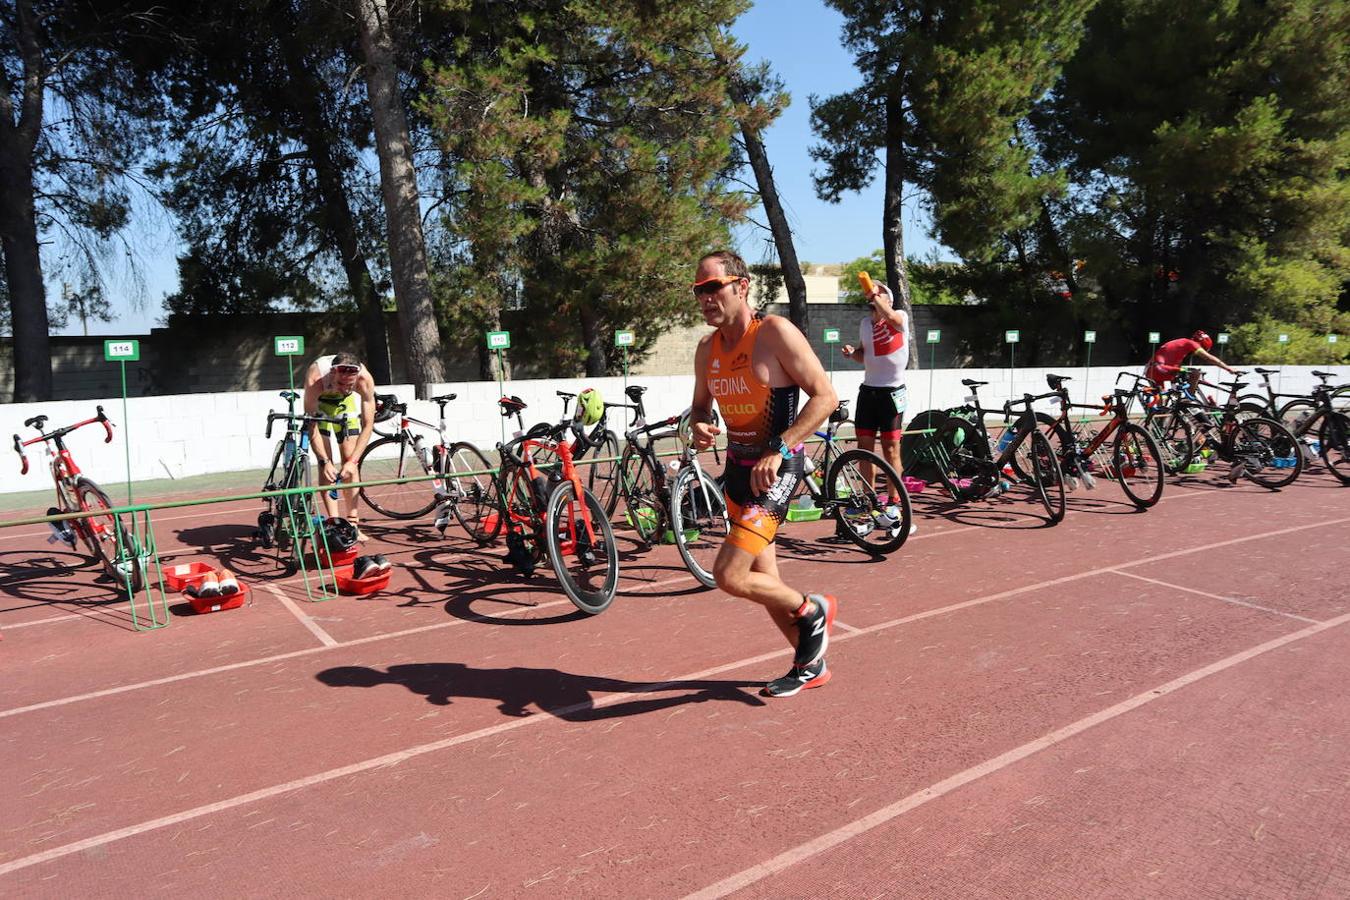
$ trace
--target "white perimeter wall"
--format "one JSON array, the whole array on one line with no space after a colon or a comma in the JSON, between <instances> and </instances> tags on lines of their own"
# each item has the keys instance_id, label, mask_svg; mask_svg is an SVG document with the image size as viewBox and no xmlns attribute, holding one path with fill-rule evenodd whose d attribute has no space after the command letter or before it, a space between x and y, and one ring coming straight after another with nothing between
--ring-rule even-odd
<instances>
[{"instance_id":1,"label":"white perimeter wall","mask_svg":"<svg viewBox=\"0 0 1350 900\"><path fill-rule=\"evenodd\" d=\"M267 411L286 409L278 391L182 395L128 399L124 417L121 398L100 401L115 426L113 443L105 445L101 426L88 426L69 436L67 443L84 472L108 486L126 478L123 429L129 429L131 478L136 481L266 468L276 441L264 438ZM998 408L1008 397L1047 392L1045 376L1050 370L1073 378L1069 385L1074 400L1094 402L1112 389L1119 368L1099 367L1091 369L955 369L909 372L909 415L929 408L959 405L969 391L959 383L964 378L990 382L979 392L984 405ZM25 419L38 414L49 415L48 430L93 416L98 400L0 405L0 436L6 443L0 466L0 493L49 489L51 484L40 446L29 447L30 473L22 478L10 435L33 436L37 433L22 426ZM493 382L460 382L435 386L434 394L456 393L459 398L447 406L448 431L451 440L468 440L489 451L502 437L502 419L498 412L499 387ZM527 401L526 424L560 418L561 404L554 391L598 387L609 401L623 402L623 378L509 381L504 390ZM629 382L649 387L644 400L651 419L677 414L690 404L693 376L633 376ZM1338 372L1338 384L1350 380L1350 367L1288 366L1275 379L1278 391L1303 393L1317 382L1310 372L1316 368ZM410 384L380 389L408 401L410 414L435 423L436 404L414 400ZM832 376L840 397L855 403L862 370L855 368ZM623 421L615 410L610 417L611 427L621 434ZM1206 372L1210 381L1227 373L1211 369ZM511 419L506 434L515 429Z\"/></svg>"}]
</instances>

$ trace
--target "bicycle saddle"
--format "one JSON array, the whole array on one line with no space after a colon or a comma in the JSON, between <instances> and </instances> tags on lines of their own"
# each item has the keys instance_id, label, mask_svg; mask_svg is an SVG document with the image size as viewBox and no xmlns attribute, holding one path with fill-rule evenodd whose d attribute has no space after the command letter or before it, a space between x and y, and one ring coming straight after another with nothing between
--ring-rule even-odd
<instances>
[{"instance_id":1,"label":"bicycle saddle","mask_svg":"<svg viewBox=\"0 0 1350 900\"><path fill-rule=\"evenodd\" d=\"M572 393L560 390L557 390L556 393L557 396L562 398L571 399L575 398L577 395L576 393Z\"/></svg>"},{"instance_id":2,"label":"bicycle saddle","mask_svg":"<svg viewBox=\"0 0 1350 900\"><path fill-rule=\"evenodd\" d=\"M502 415L506 416L520 412L527 408L527 404L517 396L502 397L498 402L502 410Z\"/></svg>"},{"instance_id":3,"label":"bicycle saddle","mask_svg":"<svg viewBox=\"0 0 1350 900\"><path fill-rule=\"evenodd\" d=\"M1065 381L1072 380L1071 377L1048 373L1046 376L1047 382L1049 386L1052 390L1058 390Z\"/></svg>"},{"instance_id":4,"label":"bicycle saddle","mask_svg":"<svg viewBox=\"0 0 1350 900\"><path fill-rule=\"evenodd\" d=\"M829 421L833 423L840 424L847 422L849 418L848 401L841 401L830 416Z\"/></svg>"},{"instance_id":5,"label":"bicycle saddle","mask_svg":"<svg viewBox=\"0 0 1350 900\"><path fill-rule=\"evenodd\" d=\"M961 383L967 387L974 388L987 385L989 382L978 381L971 379L962 379Z\"/></svg>"},{"instance_id":6,"label":"bicycle saddle","mask_svg":"<svg viewBox=\"0 0 1350 900\"><path fill-rule=\"evenodd\" d=\"M638 401L647 390L646 386L634 385L630 385L625 390L626 396L635 401Z\"/></svg>"},{"instance_id":7,"label":"bicycle saddle","mask_svg":"<svg viewBox=\"0 0 1350 900\"><path fill-rule=\"evenodd\" d=\"M456 399L457 394L453 393L429 398L431 401L443 406L447 403Z\"/></svg>"},{"instance_id":8,"label":"bicycle saddle","mask_svg":"<svg viewBox=\"0 0 1350 900\"><path fill-rule=\"evenodd\" d=\"M1329 379L1337 377L1336 373L1318 371L1314 370L1311 374L1322 379Z\"/></svg>"},{"instance_id":9,"label":"bicycle saddle","mask_svg":"<svg viewBox=\"0 0 1350 900\"><path fill-rule=\"evenodd\" d=\"M1255 367L1254 370L1257 374L1266 375L1277 374L1279 370L1265 368L1259 367Z\"/></svg>"},{"instance_id":10,"label":"bicycle saddle","mask_svg":"<svg viewBox=\"0 0 1350 900\"><path fill-rule=\"evenodd\" d=\"M45 415L39 415L25 420L24 425L26 427L33 427L40 431L41 431L49 417Z\"/></svg>"},{"instance_id":11,"label":"bicycle saddle","mask_svg":"<svg viewBox=\"0 0 1350 900\"><path fill-rule=\"evenodd\" d=\"M300 398L300 394L288 390L280 392L280 397L281 397L289 402Z\"/></svg>"}]
</instances>

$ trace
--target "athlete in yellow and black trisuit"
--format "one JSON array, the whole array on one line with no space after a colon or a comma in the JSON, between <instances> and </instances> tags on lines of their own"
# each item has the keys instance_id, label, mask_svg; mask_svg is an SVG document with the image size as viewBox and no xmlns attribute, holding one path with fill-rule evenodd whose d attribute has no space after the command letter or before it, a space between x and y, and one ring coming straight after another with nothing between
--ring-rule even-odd
<instances>
[{"instance_id":1,"label":"athlete in yellow and black trisuit","mask_svg":"<svg viewBox=\"0 0 1350 900\"><path fill-rule=\"evenodd\" d=\"M334 355L319 357L308 368L305 379L304 409L307 414L316 414L343 419L342 428L325 423L312 425L311 442L318 465L320 485L333 484L338 477L347 485L359 481L358 463L372 435L376 403L373 377L353 353L341 352ZM318 492L327 515L345 517L356 526L359 541L367 538L360 530L357 490L344 488L340 493L340 503L330 498L327 491ZM334 466L334 447L330 446L329 437L335 445L340 466Z\"/></svg>"},{"instance_id":2,"label":"athlete in yellow and black trisuit","mask_svg":"<svg viewBox=\"0 0 1350 900\"><path fill-rule=\"evenodd\" d=\"M696 377L692 408L694 444L702 450L712 445L721 430L710 423L714 399L727 426L728 454L725 485L730 531L714 565L714 574L722 591L762 604L795 650L792 670L765 685L764 694L782 698L826 683L830 676L824 658L838 602L831 595L801 593L785 585L779 577L773 540L802 476L802 444L837 406L837 397L826 373L802 333L787 320L773 316L757 318L749 304L749 277L744 261L734 253L722 251L701 258L693 288L707 323L716 329L700 341L695 358ZM799 393L804 391L810 399L798 412Z\"/></svg>"}]
</instances>

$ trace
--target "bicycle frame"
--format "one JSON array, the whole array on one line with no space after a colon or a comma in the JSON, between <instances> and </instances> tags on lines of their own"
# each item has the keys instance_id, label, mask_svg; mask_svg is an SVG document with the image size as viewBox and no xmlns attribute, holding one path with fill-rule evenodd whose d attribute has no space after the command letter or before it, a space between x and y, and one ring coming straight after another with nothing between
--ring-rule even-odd
<instances>
[{"instance_id":1,"label":"bicycle frame","mask_svg":"<svg viewBox=\"0 0 1350 900\"><path fill-rule=\"evenodd\" d=\"M64 437L79 428L97 422L103 424L105 431L105 443L110 443L114 439L111 424L100 404L95 416L72 425L59 428L49 433L41 432L47 416L38 416L28 420L24 423L39 430L39 436L23 441L18 434L13 435L13 445L21 460L21 476L29 472L29 461L22 448L41 442L50 461L49 465L59 505L63 512L88 511L78 500L76 481L83 474L64 442ZM106 532L103 523L90 519L75 519L72 524L76 529L98 536ZM120 550L121 538L119 534L118 541Z\"/></svg>"}]
</instances>

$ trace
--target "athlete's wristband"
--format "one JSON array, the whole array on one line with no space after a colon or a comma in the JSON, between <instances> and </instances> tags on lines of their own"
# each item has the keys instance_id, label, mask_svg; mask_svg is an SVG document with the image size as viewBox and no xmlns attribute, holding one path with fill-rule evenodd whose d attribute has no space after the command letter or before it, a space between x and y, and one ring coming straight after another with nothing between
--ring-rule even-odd
<instances>
[{"instance_id":1,"label":"athlete's wristband","mask_svg":"<svg viewBox=\"0 0 1350 900\"><path fill-rule=\"evenodd\" d=\"M795 455L793 449L787 446L780 436L769 441L767 447L776 452L786 461L791 460Z\"/></svg>"}]
</instances>

